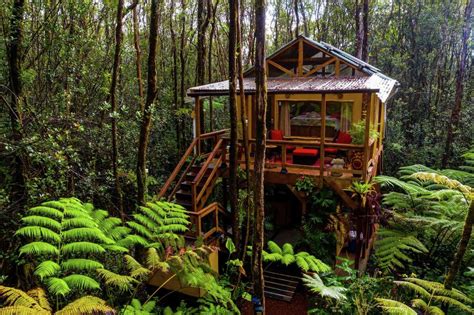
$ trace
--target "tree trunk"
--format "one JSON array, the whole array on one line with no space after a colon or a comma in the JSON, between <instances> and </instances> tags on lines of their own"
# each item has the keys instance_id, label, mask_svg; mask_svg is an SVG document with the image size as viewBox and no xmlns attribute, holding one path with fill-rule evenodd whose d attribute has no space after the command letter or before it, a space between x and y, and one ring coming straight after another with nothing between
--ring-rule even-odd
<instances>
[{"instance_id":1,"label":"tree trunk","mask_svg":"<svg viewBox=\"0 0 474 315\"><path fill-rule=\"evenodd\" d=\"M185 82L186 60L185 52L186 46L186 13L186 0L181 0L181 7L180 22L181 26L180 45L179 59L180 59L180 107L183 108L185 107ZM185 141L186 137L184 120L180 120L180 127L182 134L181 140Z\"/></svg>"},{"instance_id":2,"label":"tree trunk","mask_svg":"<svg viewBox=\"0 0 474 315\"><path fill-rule=\"evenodd\" d=\"M243 67L241 22L240 13L237 17L236 29L237 27L237 54L238 76L239 86L240 108L240 118L242 129L243 146L245 158L246 191L246 198L243 204L244 209L246 209L246 228L242 246L240 246L240 257L243 262L245 259L251 229L250 225L252 212L252 207L250 202L251 194L250 167L250 154L249 147L248 124L248 119L246 99L243 80ZM238 2L238 11L241 12L241 7Z\"/></svg>"},{"instance_id":3,"label":"tree trunk","mask_svg":"<svg viewBox=\"0 0 474 315\"><path fill-rule=\"evenodd\" d=\"M237 150L238 142L237 127L236 92L236 49L237 29L236 24L238 17L238 9L237 0L230 0L229 4L230 13L229 28L229 102L230 126L229 179L229 198L232 216L233 237L236 248L240 248L241 231L240 228L240 216L238 204L238 193L237 170Z\"/></svg>"},{"instance_id":4,"label":"tree trunk","mask_svg":"<svg viewBox=\"0 0 474 315\"><path fill-rule=\"evenodd\" d=\"M118 206L118 213L122 219L124 219L123 202L120 180L118 173L118 146L117 123L118 112L116 96L117 83L120 64L120 59L122 40L122 30L123 8L123 0L119 0L117 6L117 8L115 38L115 47L113 67L112 72L111 85L109 94L111 107L111 121L112 129L111 127L112 145L112 164L114 180L115 196L115 205Z\"/></svg>"},{"instance_id":5,"label":"tree trunk","mask_svg":"<svg viewBox=\"0 0 474 315\"><path fill-rule=\"evenodd\" d=\"M7 47L11 100L11 104L9 107L9 113L12 131L12 137L14 145L19 145L23 138L22 105L22 97L21 64L22 54L21 50L23 35L24 5L24 0L15 0L13 4L12 13L10 21L10 31L9 36L10 40ZM12 175L9 196L11 204L17 209L21 209L25 207L27 201L26 172L25 158L20 148L17 148L13 159L12 168Z\"/></svg>"},{"instance_id":6,"label":"tree trunk","mask_svg":"<svg viewBox=\"0 0 474 315\"><path fill-rule=\"evenodd\" d=\"M473 0L469 0L465 9L464 18L464 22L462 38L462 46L459 55L459 59L458 68L456 74L456 88L454 104L451 114L450 120L447 127L448 127L445 148L442 160L442 168L446 168L451 157L452 153L452 146L454 139L454 133L459 123L462 106L462 101L464 93L464 81L466 74L466 67L469 54L468 47L468 42L471 31L471 24L472 26L471 18L473 7Z\"/></svg>"},{"instance_id":7,"label":"tree trunk","mask_svg":"<svg viewBox=\"0 0 474 315\"><path fill-rule=\"evenodd\" d=\"M152 108L156 98L157 94L156 58L158 33L158 0L152 0L151 3L150 22L149 41L148 67L147 82L147 95L142 120L138 147L137 170L137 178L138 192L137 199L140 204L144 204L147 191L146 182L146 157L148 146L152 117Z\"/></svg>"},{"instance_id":8,"label":"tree trunk","mask_svg":"<svg viewBox=\"0 0 474 315\"><path fill-rule=\"evenodd\" d=\"M471 202L465 221L461 238L455 255L452 263L449 270L444 283L445 288L449 290L452 289L454 281L458 273L463 259L469 243L471 237L474 220L474 201Z\"/></svg>"},{"instance_id":9,"label":"tree trunk","mask_svg":"<svg viewBox=\"0 0 474 315\"><path fill-rule=\"evenodd\" d=\"M255 38L256 42L255 57L256 110L257 114L256 123L256 149L254 166L255 176L254 196L255 214L255 227L254 231L255 238L253 244L253 267L252 271L254 295L261 301L263 309L261 313L265 313L264 281L263 277L262 254L264 239L264 175L265 159L266 137L266 118L267 96L266 78L265 55L265 25L266 5L265 0L255 0Z\"/></svg>"},{"instance_id":10,"label":"tree trunk","mask_svg":"<svg viewBox=\"0 0 474 315\"><path fill-rule=\"evenodd\" d=\"M294 6L294 13L296 22L295 33L295 38L299 36L299 27L300 23L299 18L299 10L298 6L299 6L298 0L294 0L293 4Z\"/></svg>"},{"instance_id":11,"label":"tree trunk","mask_svg":"<svg viewBox=\"0 0 474 315\"><path fill-rule=\"evenodd\" d=\"M211 28L209 38L208 61L208 83L212 82L212 73L213 69L212 64L212 58L213 40L215 35L216 23L216 15L217 7L219 3L219 0L217 0L212 8L211 17ZM209 98L209 130L211 133L214 129L214 127L213 100L211 95ZM211 2L210 0L208 1Z\"/></svg>"},{"instance_id":12,"label":"tree trunk","mask_svg":"<svg viewBox=\"0 0 474 315\"><path fill-rule=\"evenodd\" d=\"M138 84L140 110L143 115L144 105L143 101L144 97L143 84L142 78L141 55L139 28L137 11L137 7L135 6L132 11L133 25L133 30L134 46L136 54L136 73Z\"/></svg>"},{"instance_id":13,"label":"tree trunk","mask_svg":"<svg viewBox=\"0 0 474 315\"><path fill-rule=\"evenodd\" d=\"M196 74L197 72L196 81L197 85L203 85L205 82L205 70L206 48L206 34L207 28L209 24L210 12L205 12L204 7L206 1L202 0L198 2L197 16L198 22L197 55L197 65ZM200 116L199 114L200 121L201 133L205 133L206 131L205 125L204 106L200 106ZM207 7L209 8L209 4Z\"/></svg>"},{"instance_id":14,"label":"tree trunk","mask_svg":"<svg viewBox=\"0 0 474 315\"><path fill-rule=\"evenodd\" d=\"M369 4L369 0L357 0L355 6L356 6L355 10L356 30L356 57L364 61L367 61L368 55L368 24Z\"/></svg>"},{"instance_id":15,"label":"tree trunk","mask_svg":"<svg viewBox=\"0 0 474 315\"><path fill-rule=\"evenodd\" d=\"M173 84L173 96L175 124L176 141L178 154L181 155L180 119L178 112L179 108L178 99L178 78L177 49L176 36L173 23L173 16L175 9L174 5L174 1L171 1L170 14L170 26L172 45L173 69L172 68Z\"/></svg>"}]
</instances>

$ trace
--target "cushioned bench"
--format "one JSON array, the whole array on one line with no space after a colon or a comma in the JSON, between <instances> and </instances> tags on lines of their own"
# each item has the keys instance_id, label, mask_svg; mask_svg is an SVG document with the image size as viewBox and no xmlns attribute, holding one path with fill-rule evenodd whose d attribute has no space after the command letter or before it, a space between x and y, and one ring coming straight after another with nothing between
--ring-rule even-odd
<instances>
[{"instance_id":1,"label":"cushioned bench","mask_svg":"<svg viewBox=\"0 0 474 315\"><path fill-rule=\"evenodd\" d=\"M317 159L319 153L318 149L298 148L296 148L293 152L293 164L311 165L315 163Z\"/></svg>"}]
</instances>

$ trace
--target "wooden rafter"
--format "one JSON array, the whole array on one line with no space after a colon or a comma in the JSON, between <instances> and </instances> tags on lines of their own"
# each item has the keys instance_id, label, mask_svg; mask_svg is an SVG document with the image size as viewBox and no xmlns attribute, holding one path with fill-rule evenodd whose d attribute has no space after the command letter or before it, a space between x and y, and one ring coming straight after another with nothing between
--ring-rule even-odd
<instances>
[{"instance_id":1,"label":"wooden rafter","mask_svg":"<svg viewBox=\"0 0 474 315\"><path fill-rule=\"evenodd\" d=\"M292 77L296 74L292 71L284 67L277 63L272 60L268 59L270 60L267 60L267 63L272 66L282 71Z\"/></svg>"},{"instance_id":2,"label":"wooden rafter","mask_svg":"<svg viewBox=\"0 0 474 315\"><path fill-rule=\"evenodd\" d=\"M336 61L337 59L335 56L324 63L314 68L303 75L305 77L307 77L315 73L324 68L330 64Z\"/></svg>"},{"instance_id":3,"label":"wooden rafter","mask_svg":"<svg viewBox=\"0 0 474 315\"><path fill-rule=\"evenodd\" d=\"M298 76L303 76L303 60L304 56L303 41L301 40L299 40L298 45L298 63L297 72Z\"/></svg>"}]
</instances>

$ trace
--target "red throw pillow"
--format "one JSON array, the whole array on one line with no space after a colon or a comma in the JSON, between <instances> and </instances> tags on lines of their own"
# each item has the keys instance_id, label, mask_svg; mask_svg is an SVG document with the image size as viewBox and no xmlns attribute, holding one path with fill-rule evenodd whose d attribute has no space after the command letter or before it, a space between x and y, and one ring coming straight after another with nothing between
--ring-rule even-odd
<instances>
[{"instance_id":1,"label":"red throw pillow","mask_svg":"<svg viewBox=\"0 0 474 315\"><path fill-rule=\"evenodd\" d=\"M283 134L282 130L271 130L270 132L270 136L271 140L283 140Z\"/></svg>"},{"instance_id":2,"label":"red throw pillow","mask_svg":"<svg viewBox=\"0 0 474 315\"><path fill-rule=\"evenodd\" d=\"M352 138L350 134L341 131L338 136L337 143L344 144L350 144L352 142Z\"/></svg>"}]
</instances>

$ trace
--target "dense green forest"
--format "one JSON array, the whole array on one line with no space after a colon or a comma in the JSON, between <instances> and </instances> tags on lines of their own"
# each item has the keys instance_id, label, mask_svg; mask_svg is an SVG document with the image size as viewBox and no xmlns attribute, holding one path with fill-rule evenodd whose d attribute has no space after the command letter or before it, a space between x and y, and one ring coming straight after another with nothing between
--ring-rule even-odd
<instances>
[{"instance_id":1,"label":"dense green forest","mask_svg":"<svg viewBox=\"0 0 474 315\"><path fill-rule=\"evenodd\" d=\"M302 314L474 314L474 247L470 241L474 219L474 95L473 0L411 0L199 0L115 0L93 1L56 0L40 1L6 0L1 7L0 93L0 314L198 314L271 313L272 300L264 297L263 268L269 264L295 268L300 276L298 293L303 301ZM266 112L267 103L264 58L300 35L335 46L367 62L400 83L396 94L387 102L382 173L369 182L354 181L348 192L360 209L367 208L377 225L377 235L365 272L358 272L350 260L335 256L339 233L347 233L336 217L351 215L333 192L304 178L297 180L295 189L308 197L308 212L299 230L303 238L293 243L278 244L267 237L272 227L264 200L278 189L264 187ZM237 155L237 136L236 89L241 73L255 66L257 119L255 170L245 172L230 159L229 181L218 182L212 200L225 199L224 210L232 217L233 235L221 235L220 245L208 244L199 238L191 245L186 237L194 217L180 206L156 197L193 139L194 100L186 94L190 87L231 79L230 95L212 97L204 102L203 133L230 127L230 155ZM192 288L201 288L206 293L196 299L149 283L158 271ZM219 276L209 265L209 255L219 252ZM301 312L295 301L293 315Z\"/></svg>"}]
</instances>

